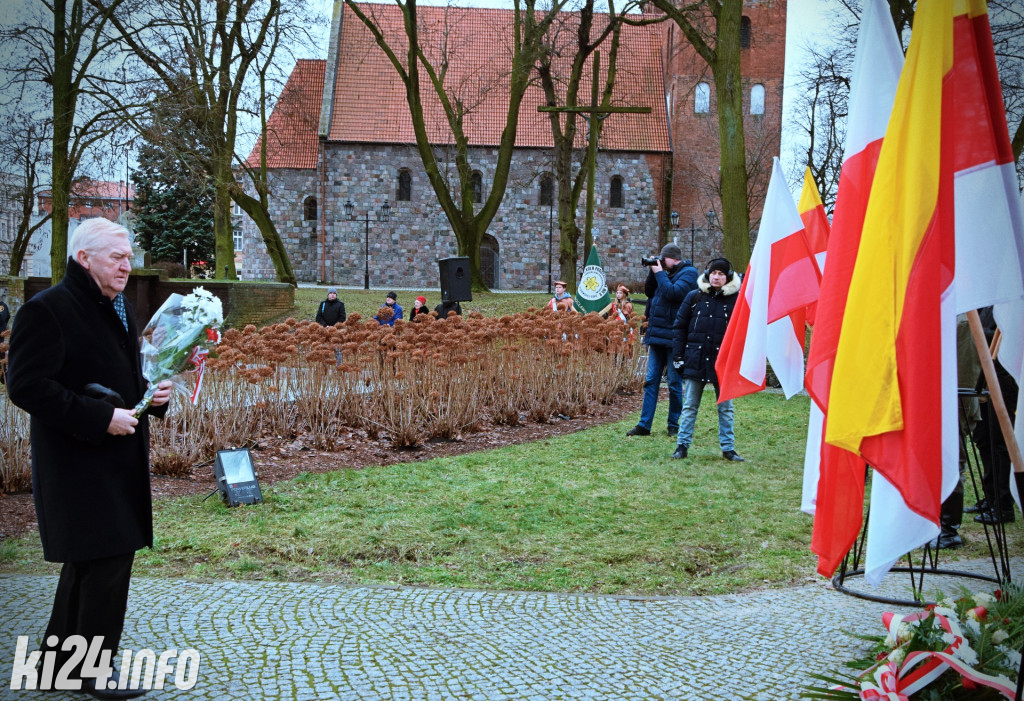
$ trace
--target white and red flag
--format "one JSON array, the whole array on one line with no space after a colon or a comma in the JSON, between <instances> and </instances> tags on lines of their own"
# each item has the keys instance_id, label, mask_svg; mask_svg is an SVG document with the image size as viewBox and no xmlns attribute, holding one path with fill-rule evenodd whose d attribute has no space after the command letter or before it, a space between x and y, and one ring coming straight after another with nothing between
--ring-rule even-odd
<instances>
[{"instance_id":1,"label":"white and red flag","mask_svg":"<svg viewBox=\"0 0 1024 701\"><path fill-rule=\"evenodd\" d=\"M803 354L806 308L817 299L820 275L804 231L804 225L787 185L777 157L774 162L758 235L736 304L716 362L716 372L720 386L719 402L763 390L766 385L766 360L770 363L788 399L803 387Z\"/></svg>"},{"instance_id":2,"label":"white and red flag","mask_svg":"<svg viewBox=\"0 0 1024 701\"><path fill-rule=\"evenodd\" d=\"M1013 162L984 0L931 0L918 6L910 45L879 158L845 306L829 392L825 441L861 456L874 467L865 569L865 580L876 585L896 560L938 535L941 502L955 486L958 476L955 316L959 312L1024 296L1024 230L1016 186L1007 182Z\"/></svg>"},{"instance_id":3,"label":"white and red flag","mask_svg":"<svg viewBox=\"0 0 1024 701\"><path fill-rule=\"evenodd\" d=\"M815 514L811 549L818 557L818 573L831 577L854 543L862 527L865 477L865 463L861 456L823 442L833 364L849 288L860 240L870 191L904 61L903 52L885 0L866 0L863 6L851 82L846 143L810 348L805 383L812 400L805 464L803 510Z\"/></svg>"}]
</instances>

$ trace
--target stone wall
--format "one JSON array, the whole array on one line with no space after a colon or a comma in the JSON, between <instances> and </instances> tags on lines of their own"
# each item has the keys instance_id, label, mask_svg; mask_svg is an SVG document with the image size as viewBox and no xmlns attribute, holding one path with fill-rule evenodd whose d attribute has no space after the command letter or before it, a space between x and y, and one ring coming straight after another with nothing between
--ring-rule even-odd
<instances>
[{"instance_id":1,"label":"stone wall","mask_svg":"<svg viewBox=\"0 0 1024 701\"><path fill-rule=\"evenodd\" d=\"M329 144L327 150L326 202L321 202L326 228L325 283L361 287L368 258L371 287L439 287L437 259L457 255L457 243L425 175L418 153L413 145ZM600 153L598 162L594 229L600 254L610 281L639 279L639 258L657 249L659 212L657 191L650 161L658 166L665 156L636 153ZM558 249L557 212L539 204L539 175L552 172L547 149L521 149L514 160L505 197L487 232L498 246L498 289L545 289L547 285L549 228L553 228L553 276L558 277ZM288 250L299 281L320 281L319 215L315 221L303 220L303 201L311 195L321 200L314 170L279 170L271 173L271 213ZM274 272L255 224L246 218L243 225L244 246L240 276L252 279L271 279ZM470 157L474 167L482 173L485 197L493 179L497 149L475 149ZM398 173L407 168L412 175L412 193L410 201L397 202ZM610 180L614 175L623 179L624 207L609 207ZM390 222L377 220L377 212L386 199L391 206ZM345 218L344 202L351 201L355 208L353 221ZM580 202L578 222L584 223L585 192Z\"/></svg>"},{"instance_id":2,"label":"stone wall","mask_svg":"<svg viewBox=\"0 0 1024 701\"><path fill-rule=\"evenodd\" d=\"M226 326L239 328L251 323L259 325L290 312L294 305L294 288L289 284L272 282L249 282L206 280L167 280L165 271L150 269L132 270L125 294L135 311L136 326L141 330L164 301L173 293L187 295L196 287L201 286L221 300L224 309ZM15 313L21 301L26 300L50 286L50 279L41 277L25 278L8 278L0 276L0 295L7 284L11 289L11 313Z\"/></svg>"}]
</instances>

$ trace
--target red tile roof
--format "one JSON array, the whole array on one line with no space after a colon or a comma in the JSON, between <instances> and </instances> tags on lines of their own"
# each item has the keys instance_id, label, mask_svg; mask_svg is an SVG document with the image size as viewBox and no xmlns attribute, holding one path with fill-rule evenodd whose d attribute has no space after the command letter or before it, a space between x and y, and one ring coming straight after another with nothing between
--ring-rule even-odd
<instances>
[{"instance_id":1,"label":"red tile roof","mask_svg":"<svg viewBox=\"0 0 1024 701\"><path fill-rule=\"evenodd\" d=\"M440 66L440 42L447 42L449 61L447 85L456 86L469 111L465 124L471 145L497 146L506 120L510 53L513 17L512 10L434 6L417 6L422 44L436 66ZM403 83L360 19L346 6L343 14L335 91L335 103L329 131L330 141L359 142L415 143ZM662 35L660 26L628 27L622 32L613 105L648 106L653 109L650 115L614 114L605 121L600 144L602 149L648 152L670 151L660 52ZM521 147L552 147L549 115L537 112L536 107L546 103L540 86L529 87L520 110L516 144ZM400 7L389 4L361 4L361 10L377 22L399 57L404 60L407 44ZM429 133L432 143L450 143L447 122L425 72L421 70L421 88ZM591 68L588 61L580 97L581 102L589 102ZM575 24L579 14L565 12L567 25ZM607 71L607 47L602 52L603 71ZM571 34L571 25L561 30ZM563 57L567 66L572 56ZM600 26L600 14L594 24Z\"/></svg>"},{"instance_id":2,"label":"red tile roof","mask_svg":"<svg viewBox=\"0 0 1024 701\"><path fill-rule=\"evenodd\" d=\"M322 101L326 60L299 59L296 64L268 121L268 137L267 158L268 168L316 168L318 152L318 125ZM246 162L253 167L258 167L261 143L260 137Z\"/></svg>"}]
</instances>

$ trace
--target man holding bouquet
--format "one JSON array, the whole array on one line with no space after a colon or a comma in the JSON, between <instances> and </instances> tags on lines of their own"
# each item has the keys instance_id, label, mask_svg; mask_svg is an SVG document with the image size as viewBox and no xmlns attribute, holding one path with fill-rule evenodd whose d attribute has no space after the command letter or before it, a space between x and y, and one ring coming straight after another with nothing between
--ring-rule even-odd
<instances>
[{"instance_id":1,"label":"man holding bouquet","mask_svg":"<svg viewBox=\"0 0 1024 701\"><path fill-rule=\"evenodd\" d=\"M90 645L96 636L103 636L102 647L115 660L123 627L134 551L152 545L152 514L148 464L149 444L147 414L134 418L132 408L142 397L147 385L140 364L139 337L132 310L122 294L130 273L132 250L127 229L99 217L82 223L71 236L66 274L60 283L26 301L16 318L10 339L8 393L12 402L30 414L33 494L45 560L63 563L50 618L43 640L43 651L57 650L55 669L60 669L71 653L60 649L70 635L82 635ZM141 690L108 688L107 680L83 679L82 688L98 698L131 698L143 694ZM171 393L171 381L160 382L148 413L162 416ZM113 390L98 394L94 386Z\"/></svg>"}]
</instances>

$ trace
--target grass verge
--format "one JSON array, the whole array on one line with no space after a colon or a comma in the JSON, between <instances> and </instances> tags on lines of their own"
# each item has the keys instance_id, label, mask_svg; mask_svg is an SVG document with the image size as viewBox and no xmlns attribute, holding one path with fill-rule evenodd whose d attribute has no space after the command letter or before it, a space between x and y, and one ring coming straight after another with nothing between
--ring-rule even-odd
<instances>
[{"instance_id":1,"label":"grass verge","mask_svg":"<svg viewBox=\"0 0 1024 701\"><path fill-rule=\"evenodd\" d=\"M713 393L708 390L688 460L670 460L674 439L665 435L665 407L661 407L652 437L623 437L635 419L533 443L425 462L302 476L265 488L265 504L228 510L216 500L194 497L158 502L155 512L156 547L138 553L136 575L217 579L260 579L647 595L713 594L795 584L814 578L815 560L809 550L811 519L798 511L808 399L764 393L736 400L737 448L748 462L732 464L719 457ZM54 572L43 562L35 534L0 547L0 572ZM968 545L959 556L981 557L983 540L979 527L964 529Z\"/></svg>"}]
</instances>

